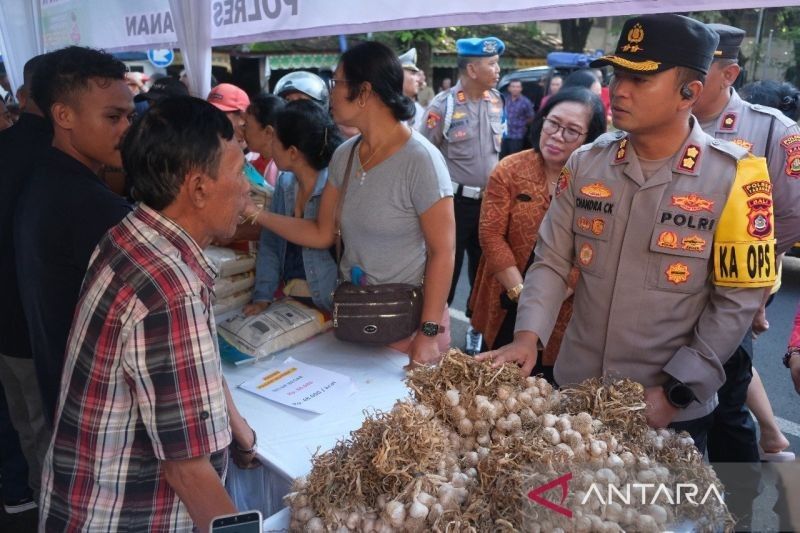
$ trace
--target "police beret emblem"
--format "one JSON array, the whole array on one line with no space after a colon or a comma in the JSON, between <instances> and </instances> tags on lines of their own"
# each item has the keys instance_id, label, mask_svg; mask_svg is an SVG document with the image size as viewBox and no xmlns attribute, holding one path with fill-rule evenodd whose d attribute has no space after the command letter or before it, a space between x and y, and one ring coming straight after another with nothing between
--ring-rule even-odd
<instances>
[{"instance_id":1,"label":"police beret emblem","mask_svg":"<svg viewBox=\"0 0 800 533\"><path fill-rule=\"evenodd\" d=\"M622 47L622 51L625 52L635 53L644 50L644 49L638 45L643 41L645 35L644 30L641 24L637 23L628 31L627 36L628 43Z\"/></svg>"},{"instance_id":2,"label":"police beret emblem","mask_svg":"<svg viewBox=\"0 0 800 533\"><path fill-rule=\"evenodd\" d=\"M483 52L486 54L497 54L498 46L496 40L485 40L483 43Z\"/></svg>"}]
</instances>

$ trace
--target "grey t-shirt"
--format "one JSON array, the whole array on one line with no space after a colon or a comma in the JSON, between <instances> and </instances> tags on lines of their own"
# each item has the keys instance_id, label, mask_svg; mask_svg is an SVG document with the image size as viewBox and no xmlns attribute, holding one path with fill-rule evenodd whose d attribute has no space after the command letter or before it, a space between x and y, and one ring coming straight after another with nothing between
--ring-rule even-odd
<instances>
[{"instance_id":1,"label":"grey t-shirt","mask_svg":"<svg viewBox=\"0 0 800 533\"><path fill-rule=\"evenodd\" d=\"M414 130L410 139L400 150L367 172L362 184L358 171L360 164L358 153L354 155L350 178L343 205L341 222L344 250L341 266L344 278L349 281L352 267L357 264L367 275L367 284L399 283L420 284L424 274L426 259L426 248L419 217L441 198L454 195L446 164L439 150L420 134ZM348 158L356 137L344 143L334 154L329 167L329 182L341 189Z\"/></svg>"}]
</instances>

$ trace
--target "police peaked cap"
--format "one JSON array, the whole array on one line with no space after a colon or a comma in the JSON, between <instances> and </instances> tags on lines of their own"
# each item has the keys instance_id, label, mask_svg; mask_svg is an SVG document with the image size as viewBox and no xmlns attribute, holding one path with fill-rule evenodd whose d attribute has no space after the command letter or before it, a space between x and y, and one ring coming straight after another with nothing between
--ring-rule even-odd
<instances>
[{"instance_id":1,"label":"police peaked cap","mask_svg":"<svg viewBox=\"0 0 800 533\"><path fill-rule=\"evenodd\" d=\"M706 74L713 59L720 37L705 24L684 16L672 14L653 14L626 19L614 54L603 56L591 62L590 67L599 67L609 65L627 71L647 74L661 72L678 66L691 68Z\"/></svg>"},{"instance_id":2,"label":"police peaked cap","mask_svg":"<svg viewBox=\"0 0 800 533\"><path fill-rule=\"evenodd\" d=\"M457 55L464 57L491 57L497 55L501 55L505 49L505 45L503 41L495 37L487 37L485 38L465 38L457 40L456 45Z\"/></svg>"},{"instance_id":3,"label":"police peaked cap","mask_svg":"<svg viewBox=\"0 0 800 533\"><path fill-rule=\"evenodd\" d=\"M740 48L746 34L742 29L727 25L714 23L706 25L719 35L719 42L714 55L714 59L729 59L738 60Z\"/></svg>"}]
</instances>

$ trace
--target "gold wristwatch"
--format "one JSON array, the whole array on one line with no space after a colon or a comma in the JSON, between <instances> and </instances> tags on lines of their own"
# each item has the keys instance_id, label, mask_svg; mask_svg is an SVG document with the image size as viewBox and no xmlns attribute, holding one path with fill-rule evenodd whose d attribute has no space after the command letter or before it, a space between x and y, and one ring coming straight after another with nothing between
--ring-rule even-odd
<instances>
[{"instance_id":1,"label":"gold wristwatch","mask_svg":"<svg viewBox=\"0 0 800 533\"><path fill-rule=\"evenodd\" d=\"M521 293L523 289L523 284L521 283L507 290L506 293L507 297L512 301L517 302Z\"/></svg>"}]
</instances>

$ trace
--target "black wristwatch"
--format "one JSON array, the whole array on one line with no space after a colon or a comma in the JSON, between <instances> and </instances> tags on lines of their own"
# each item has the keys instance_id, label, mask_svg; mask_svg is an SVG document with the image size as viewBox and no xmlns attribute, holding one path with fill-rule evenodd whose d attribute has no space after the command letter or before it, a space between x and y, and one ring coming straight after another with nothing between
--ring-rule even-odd
<instances>
[{"instance_id":1,"label":"black wristwatch","mask_svg":"<svg viewBox=\"0 0 800 533\"><path fill-rule=\"evenodd\" d=\"M677 408L683 409L689 406L692 402L696 400L696 396L690 388L682 382L676 379L671 377L663 386L667 399L671 405Z\"/></svg>"},{"instance_id":2,"label":"black wristwatch","mask_svg":"<svg viewBox=\"0 0 800 533\"><path fill-rule=\"evenodd\" d=\"M793 355L800 355L800 347L793 346L788 348L783 358L783 363L786 368L790 368L790 360Z\"/></svg>"},{"instance_id":3,"label":"black wristwatch","mask_svg":"<svg viewBox=\"0 0 800 533\"><path fill-rule=\"evenodd\" d=\"M423 335L430 337L434 337L441 333L445 333L445 327L431 321L427 321L422 323L421 327L421 331Z\"/></svg>"}]
</instances>

